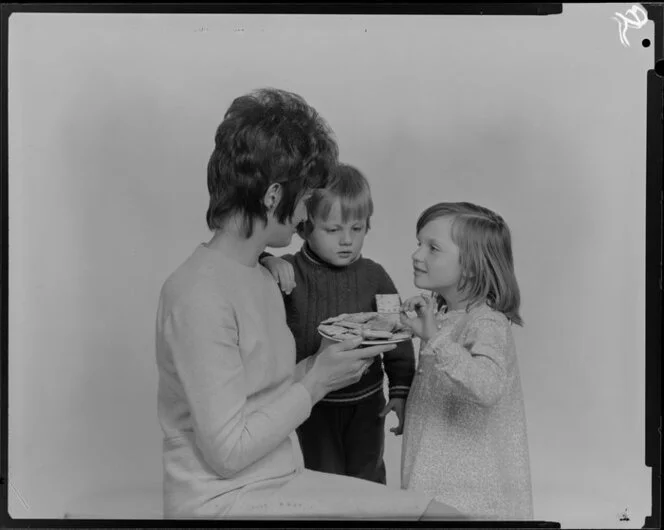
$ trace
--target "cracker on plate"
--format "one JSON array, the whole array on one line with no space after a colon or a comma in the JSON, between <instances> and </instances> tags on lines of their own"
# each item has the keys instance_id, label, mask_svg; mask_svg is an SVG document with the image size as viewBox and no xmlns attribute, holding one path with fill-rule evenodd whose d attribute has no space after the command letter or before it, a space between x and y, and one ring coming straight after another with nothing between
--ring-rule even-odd
<instances>
[{"instance_id":1,"label":"cracker on plate","mask_svg":"<svg viewBox=\"0 0 664 530\"><path fill-rule=\"evenodd\" d=\"M396 332L392 333L391 338L391 340L404 340L412 338L412 334L408 331L402 331L400 332Z\"/></svg>"},{"instance_id":2,"label":"cracker on plate","mask_svg":"<svg viewBox=\"0 0 664 530\"><path fill-rule=\"evenodd\" d=\"M348 329L340 326L332 325L321 324L317 327L320 331L332 337L336 337L343 334L348 333Z\"/></svg>"},{"instance_id":3,"label":"cracker on plate","mask_svg":"<svg viewBox=\"0 0 664 530\"><path fill-rule=\"evenodd\" d=\"M399 314L381 314L377 312L366 312L362 313L344 314L324 320L317 328L322 334L339 341L360 337L369 342L374 341L402 341L412 338L412 333L401 325Z\"/></svg>"},{"instance_id":4,"label":"cracker on plate","mask_svg":"<svg viewBox=\"0 0 664 530\"><path fill-rule=\"evenodd\" d=\"M377 331L387 331L392 332L396 326L397 322L393 319L389 318L385 315L377 315L377 316L363 324L363 329Z\"/></svg>"},{"instance_id":5,"label":"cracker on plate","mask_svg":"<svg viewBox=\"0 0 664 530\"><path fill-rule=\"evenodd\" d=\"M345 314L340 314L340 315L328 318L320 323L325 324L332 324L342 320L349 315Z\"/></svg>"},{"instance_id":6,"label":"cracker on plate","mask_svg":"<svg viewBox=\"0 0 664 530\"><path fill-rule=\"evenodd\" d=\"M393 334L389 331L384 331L368 329L362 329L362 337L368 340L391 340Z\"/></svg>"},{"instance_id":7,"label":"cracker on plate","mask_svg":"<svg viewBox=\"0 0 664 530\"><path fill-rule=\"evenodd\" d=\"M335 321L335 325L342 327L343 327L354 330L360 330L363 328L363 324L362 324L355 322L343 320Z\"/></svg>"},{"instance_id":8,"label":"cracker on plate","mask_svg":"<svg viewBox=\"0 0 664 530\"><path fill-rule=\"evenodd\" d=\"M377 312L362 312L360 313L346 314L342 320L347 322L351 322L363 324L377 316Z\"/></svg>"}]
</instances>

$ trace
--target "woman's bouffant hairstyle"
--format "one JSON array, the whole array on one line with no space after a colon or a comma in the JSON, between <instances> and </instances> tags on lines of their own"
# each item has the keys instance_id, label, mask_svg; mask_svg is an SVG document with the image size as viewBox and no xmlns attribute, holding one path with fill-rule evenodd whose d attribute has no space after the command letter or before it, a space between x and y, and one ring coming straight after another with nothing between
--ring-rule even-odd
<instances>
[{"instance_id":1,"label":"woman's bouffant hairstyle","mask_svg":"<svg viewBox=\"0 0 664 530\"><path fill-rule=\"evenodd\" d=\"M324 186L330 170L338 160L338 147L332 131L324 119L299 95L278 89L263 88L237 98L232 103L215 133L215 147L209 160L207 181L210 199L205 219L211 231L222 228L230 216L240 214L243 220L244 234L248 239L253 233L256 219L267 224L267 209L262 200L270 185L280 183L282 191L281 199L275 211L276 219L282 223L292 217L298 201L308 190Z\"/></svg>"},{"instance_id":2,"label":"woman's bouffant hairstyle","mask_svg":"<svg viewBox=\"0 0 664 530\"><path fill-rule=\"evenodd\" d=\"M466 202L449 202L432 205L420 215L415 229L418 234L424 226L437 218L448 217L452 219L451 238L460 250L460 264L462 275L458 287L460 291L468 288L467 307L479 302L486 301L494 310L502 312L513 323L522 326L523 321L519 313L520 301L520 291L515 275L510 230L501 216L486 208Z\"/></svg>"}]
</instances>

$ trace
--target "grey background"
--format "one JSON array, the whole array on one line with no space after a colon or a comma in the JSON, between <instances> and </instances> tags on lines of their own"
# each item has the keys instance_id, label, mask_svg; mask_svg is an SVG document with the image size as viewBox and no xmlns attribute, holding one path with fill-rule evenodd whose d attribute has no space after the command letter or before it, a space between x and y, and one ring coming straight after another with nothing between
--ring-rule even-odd
<instances>
[{"instance_id":1,"label":"grey background","mask_svg":"<svg viewBox=\"0 0 664 530\"><path fill-rule=\"evenodd\" d=\"M154 355L154 320L159 289L165 278L209 235L205 225L207 160L212 149L214 132L232 98L260 86L276 86L300 93L326 117L338 136L342 160L357 165L370 179L377 211L363 253L384 265L404 297L415 294L410 267L416 217L427 205L444 200L470 200L499 211L511 226L526 328L515 330L527 409L536 517L575 527L638 527L650 510L650 481L644 461L644 257L646 70L652 66L652 48L642 48L640 39L652 37L652 24L627 32L631 47L622 46L614 12L625 13L631 4L564 5L564 15L546 17L206 15L148 15L18 14L9 20L9 353L9 414L10 514L15 517L153 517L161 505L161 434L156 416L156 369ZM397 421L391 415L386 429L389 486L399 488L400 440L388 432ZM626 508L632 521L617 521Z\"/></svg>"}]
</instances>

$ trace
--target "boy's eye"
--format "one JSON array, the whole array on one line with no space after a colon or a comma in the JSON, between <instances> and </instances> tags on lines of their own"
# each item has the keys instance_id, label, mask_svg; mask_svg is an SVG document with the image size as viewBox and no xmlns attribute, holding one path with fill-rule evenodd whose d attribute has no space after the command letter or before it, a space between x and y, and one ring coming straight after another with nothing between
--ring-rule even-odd
<instances>
[{"instance_id":1,"label":"boy's eye","mask_svg":"<svg viewBox=\"0 0 664 530\"><path fill-rule=\"evenodd\" d=\"M364 227L360 226L357 226L353 227L353 230L357 232L360 232L364 230Z\"/></svg>"}]
</instances>

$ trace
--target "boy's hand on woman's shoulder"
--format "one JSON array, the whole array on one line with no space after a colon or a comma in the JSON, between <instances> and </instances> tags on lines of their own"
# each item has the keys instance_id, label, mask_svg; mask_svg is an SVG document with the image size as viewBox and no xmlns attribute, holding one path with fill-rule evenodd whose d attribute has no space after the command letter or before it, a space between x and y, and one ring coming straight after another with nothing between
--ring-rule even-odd
<instances>
[{"instance_id":1,"label":"boy's hand on woman's shoulder","mask_svg":"<svg viewBox=\"0 0 664 530\"><path fill-rule=\"evenodd\" d=\"M294 270L292 264L281 258L274 256L266 256L260 260L261 264L267 268L273 276L279 285L282 291L288 296L296 286L294 275Z\"/></svg>"}]
</instances>

